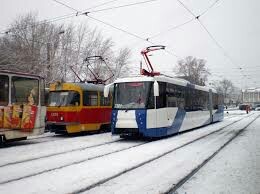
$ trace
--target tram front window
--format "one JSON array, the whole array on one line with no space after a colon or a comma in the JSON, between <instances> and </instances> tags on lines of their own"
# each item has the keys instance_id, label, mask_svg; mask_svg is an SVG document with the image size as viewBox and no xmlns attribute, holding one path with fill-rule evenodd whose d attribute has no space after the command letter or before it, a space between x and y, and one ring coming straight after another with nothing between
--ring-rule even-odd
<instances>
[{"instance_id":1,"label":"tram front window","mask_svg":"<svg viewBox=\"0 0 260 194\"><path fill-rule=\"evenodd\" d=\"M78 92L72 91L61 91L57 92L50 92L49 95L49 101L48 106L56 107L56 106L60 107L61 106L78 106L80 102L80 94Z\"/></svg>"},{"instance_id":2,"label":"tram front window","mask_svg":"<svg viewBox=\"0 0 260 194\"><path fill-rule=\"evenodd\" d=\"M9 80L8 76L4 75L0 75L0 89L1 87L0 94L0 106L4 106L8 105L9 89Z\"/></svg>"},{"instance_id":3,"label":"tram front window","mask_svg":"<svg viewBox=\"0 0 260 194\"><path fill-rule=\"evenodd\" d=\"M115 84L115 89L114 104L114 108L119 109L136 109L147 108L148 101L151 91L152 82L129 82L125 83L119 83ZM152 98L153 100L153 95Z\"/></svg>"}]
</instances>

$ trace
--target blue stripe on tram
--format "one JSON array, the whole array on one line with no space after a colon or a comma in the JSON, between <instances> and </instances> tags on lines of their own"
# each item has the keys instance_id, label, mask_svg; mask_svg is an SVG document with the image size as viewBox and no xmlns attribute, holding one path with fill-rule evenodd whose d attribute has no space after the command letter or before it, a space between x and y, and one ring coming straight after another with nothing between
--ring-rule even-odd
<instances>
[{"instance_id":1,"label":"blue stripe on tram","mask_svg":"<svg viewBox=\"0 0 260 194\"><path fill-rule=\"evenodd\" d=\"M147 130L147 122L146 124L147 116L147 111L145 110L136 110L135 115L136 115L136 119L140 134L141 133L147 137L160 137L170 135L176 133L180 130L181 127L186 114L186 111L183 109L178 108L178 110L175 117L173 122L171 126L167 127L155 128L148 128Z\"/></svg>"},{"instance_id":2,"label":"blue stripe on tram","mask_svg":"<svg viewBox=\"0 0 260 194\"><path fill-rule=\"evenodd\" d=\"M169 127L167 135L168 133L168 135L173 134L179 132L180 129L182 125L184 119L186 115L186 111L184 109L178 108L178 111L177 112L174 120L172 126Z\"/></svg>"},{"instance_id":3,"label":"blue stripe on tram","mask_svg":"<svg viewBox=\"0 0 260 194\"><path fill-rule=\"evenodd\" d=\"M115 131L114 132L116 125L118 112L119 111L114 109L112 110L111 121L111 131L113 135Z\"/></svg>"}]
</instances>

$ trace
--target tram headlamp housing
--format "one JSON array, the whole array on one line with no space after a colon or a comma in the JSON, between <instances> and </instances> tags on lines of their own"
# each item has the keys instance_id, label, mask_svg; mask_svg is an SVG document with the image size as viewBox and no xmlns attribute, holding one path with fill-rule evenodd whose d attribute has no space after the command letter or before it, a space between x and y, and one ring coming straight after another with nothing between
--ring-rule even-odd
<instances>
[{"instance_id":1,"label":"tram headlamp housing","mask_svg":"<svg viewBox=\"0 0 260 194\"><path fill-rule=\"evenodd\" d=\"M61 116L60 119L62 122L64 120L63 116Z\"/></svg>"}]
</instances>

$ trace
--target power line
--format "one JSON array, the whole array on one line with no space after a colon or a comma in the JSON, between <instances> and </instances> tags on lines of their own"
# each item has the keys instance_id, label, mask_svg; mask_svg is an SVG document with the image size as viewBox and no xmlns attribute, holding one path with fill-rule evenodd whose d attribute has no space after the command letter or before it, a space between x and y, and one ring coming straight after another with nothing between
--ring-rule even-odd
<instances>
[{"instance_id":1,"label":"power line","mask_svg":"<svg viewBox=\"0 0 260 194\"><path fill-rule=\"evenodd\" d=\"M87 15L85 15L91 19L103 24L104 24L110 27L125 33L129 35L144 41L148 41L146 39L139 36L135 34L120 28L106 22L100 20L91 16Z\"/></svg>"},{"instance_id":2,"label":"power line","mask_svg":"<svg viewBox=\"0 0 260 194\"><path fill-rule=\"evenodd\" d=\"M152 39L162 35L163 34L173 30L175 30L182 27L187 24L195 20L195 18L193 18L185 22L172 27L164 31L163 31L151 36L148 38L146 39Z\"/></svg>"},{"instance_id":3,"label":"power line","mask_svg":"<svg viewBox=\"0 0 260 194\"><path fill-rule=\"evenodd\" d=\"M217 0L211 4L205 11L200 14L200 16L201 16L205 15L208 11L216 5L220 0Z\"/></svg>"},{"instance_id":4,"label":"power line","mask_svg":"<svg viewBox=\"0 0 260 194\"><path fill-rule=\"evenodd\" d=\"M184 3L179 0L177 0L190 14L194 16L194 18L195 18L199 19L196 17L199 17L195 15Z\"/></svg>"},{"instance_id":5,"label":"power line","mask_svg":"<svg viewBox=\"0 0 260 194\"><path fill-rule=\"evenodd\" d=\"M152 36L147 39L151 39L159 36L163 34L168 32L169 31L175 30L187 24L188 24L193 21L197 19L201 16L205 14L207 12L214 6L215 6L216 3L220 1L221 0L216 0L212 5L200 14L197 16L194 14L193 13L191 10L180 1L178 2L181 4L185 7L185 9L189 11L189 12L195 17L183 23L172 27L166 30Z\"/></svg>"},{"instance_id":6,"label":"power line","mask_svg":"<svg viewBox=\"0 0 260 194\"><path fill-rule=\"evenodd\" d=\"M77 10L70 6L64 3L57 0L51 0L53 1L64 6L77 12L79 12Z\"/></svg>"},{"instance_id":7,"label":"power line","mask_svg":"<svg viewBox=\"0 0 260 194\"><path fill-rule=\"evenodd\" d=\"M100 7L113 2L117 1L119 0L113 0L99 4L96 5L88 8L82 11L78 11L75 13L68 14L59 16L49 19L43 20L37 23L38 24L29 25L32 26L36 26L45 24L53 22L58 22L56 21L64 20L69 18L76 17L78 12L84 12L91 9L95 8ZM5 33L9 31L9 29L7 29L0 32L0 34L7 34ZM76 9L73 8L75 12Z\"/></svg>"},{"instance_id":8,"label":"power line","mask_svg":"<svg viewBox=\"0 0 260 194\"><path fill-rule=\"evenodd\" d=\"M148 0L140 2L139 2L128 4L117 6L107 8L96 10L85 12L90 9L85 10L81 11L80 11L64 3L57 0L51 0L70 9L74 11L76 11L76 16L81 15L92 13L95 13L105 11L116 9L127 7L143 4L150 3L150 2L159 1L157 0ZM97 8L97 6L94 6L93 8L92 6L92 10L94 7ZM115 0L111 1L109 2L114 2ZM104 4L105 3L101 4L104 5Z\"/></svg>"},{"instance_id":9,"label":"power line","mask_svg":"<svg viewBox=\"0 0 260 194\"><path fill-rule=\"evenodd\" d=\"M110 0L112 1L105 2L94 6L87 9L88 10L92 9L103 6L104 5L109 4L113 2L118 1L119 0ZM85 11L87 10L83 10L83 12Z\"/></svg>"},{"instance_id":10,"label":"power line","mask_svg":"<svg viewBox=\"0 0 260 194\"><path fill-rule=\"evenodd\" d=\"M199 18L201 15L196 16L188 7L179 0L177 0L190 14L194 16L202 27L207 33L211 39L212 39L219 49L223 52L224 56L225 56L230 60L233 65L238 67L238 68L242 70L242 68L238 65L236 65L236 64L230 56L226 51L221 45L214 37L209 31L204 24L203 24ZM243 72L241 72L241 73L244 77Z\"/></svg>"},{"instance_id":11,"label":"power line","mask_svg":"<svg viewBox=\"0 0 260 194\"><path fill-rule=\"evenodd\" d=\"M152 44L153 45L154 45L156 44L150 41L146 38L140 37L140 36L125 30L121 28L117 27L113 25L98 19L88 15L87 13L86 16L92 19L108 26L115 29L127 34L136 38L140 39L140 40L148 42ZM167 52L169 54L173 55L178 58L182 58L180 57L176 54L173 52L166 49L164 49L166 53Z\"/></svg>"},{"instance_id":12,"label":"power line","mask_svg":"<svg viewBox=\"0 0 260 194\"><path fill-rule=\"evenodd\" d=\"M98 10L89 11L91 12L89 13L93 13L105 11L115 9L127 7L136 5L143 4L151 2L157 1L159 0L146 0L148 1L137 2L135 3L127 4L119 6L111 7Z\"/></svg>"}]
</instances>

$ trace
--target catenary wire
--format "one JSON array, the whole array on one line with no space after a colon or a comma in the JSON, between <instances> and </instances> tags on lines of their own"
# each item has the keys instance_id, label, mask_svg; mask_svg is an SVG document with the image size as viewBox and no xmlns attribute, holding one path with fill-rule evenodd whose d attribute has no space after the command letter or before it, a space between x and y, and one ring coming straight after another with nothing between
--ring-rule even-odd
<instances>
[{"instance_id":1,"label":"catenary wire","mask_svg":"<svg viewBox=\"0 0 260 194\"><path fill-rule=\"evenodd\" d=\"M45 24L59 21L71 18L77 16L77 12L73 13L72 13L59 16L49 19L43 20L39 22L36 24L30 25L32 26L36 26ZM99 4L96 5L88 8L82 11L83 12L84 12L88 10L100 7L113 2L118 1L119 0L112 0L110 1L109 1ZM5 33L9 31L9 29L5 29L7 30L2 30L0 33L1 34L7 34Z\"/></svg>"},{"instance_id":2,"label":"catenary wire","mask_svg":"<svg viewBox=\"0 0 260 194\"><path fill-rule=\"evenodd\" d=\"M236 66L242 70L242 69L239 65L237 65L227 52L223 47L216 39L202 22L199 18L200 18L200 15L196 16L184 3L179 0L177 0L181 5L185 9L192 15L194 16L205 31L217 46L223 53L225 57L226 56L229 59L234 66ZM242 76L244 76L244 75L243 71L241 71Z\"/></svg>"},{"instance_id":3,"label":"catenary wire","mask_svg":"<svg viewBox=\"0 0 260 194\"><path fill-rule=\"evenodd\" d=\"M219 2L221 1L219 0L214 1L205 11L203 11L200 15L200 17L203 16L211 9Z\"/></svg>"}]
</instances>

